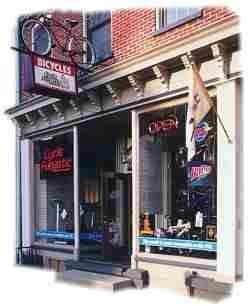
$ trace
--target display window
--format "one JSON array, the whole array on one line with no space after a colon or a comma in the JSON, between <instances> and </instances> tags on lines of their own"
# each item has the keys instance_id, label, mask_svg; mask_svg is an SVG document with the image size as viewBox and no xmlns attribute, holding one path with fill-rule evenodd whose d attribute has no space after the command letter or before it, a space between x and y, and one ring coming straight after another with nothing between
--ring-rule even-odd
<instances>
[{"instance_id":1,"label":"display window","mask_svg":"<svg viewBox=\"0 0 250 306\"><path fill-rule=\"evenodd\" d=\"M34 178L35 190L35 233L36 241L46 243L50 243L64 245L70 245L74 244L74 202L73 179L73 133L68 133L51 137L47 137L34 142L34 161L35 163L34 168L35 174Z\"/></svg>"},{"instance_id":2,"label":"display window","mask_svg":"<svg viewBox=\"0 0 250 306\"><path fill-rule=\"evenodd\" d=\"M192 137L195 144L195 154L190 161L187 157L186 132L187 103L177 106L140 113L138 117L139 121L139 191L139 212L140 217L139 224L139 235L138 239L140 252L159 254L195 257L211 259L216 259L217 223L216 180L217 147L216 126L216 117L213 109L209 112L195 129Z\"/></svg>"}]
</instances>

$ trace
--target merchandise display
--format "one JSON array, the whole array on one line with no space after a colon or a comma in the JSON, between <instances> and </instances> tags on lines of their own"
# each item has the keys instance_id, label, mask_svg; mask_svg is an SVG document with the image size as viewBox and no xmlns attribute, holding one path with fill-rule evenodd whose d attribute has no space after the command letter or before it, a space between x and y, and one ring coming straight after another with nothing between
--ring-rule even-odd
<instances>
[{"instance_id":1,"label":"merchandise display","mask_svg":"<svg viewBox=\"0 0 250 306\"><path fill-rule=\"evenodd\" d=\"M217 221L216 200L216 119L210 111L194 131L195 150L196 154L189 161L187 157L187 149L185 145L185 107L181 106L162 112L155 112L141 116L140 145L141 158L140 171L142 192L140 234L138 238L141 252L168 254L206 258L216 258L216 225ZM166 129L164 125L160 123L171 116L179 119L174 129Z\"/></svg>"}]
</instances>

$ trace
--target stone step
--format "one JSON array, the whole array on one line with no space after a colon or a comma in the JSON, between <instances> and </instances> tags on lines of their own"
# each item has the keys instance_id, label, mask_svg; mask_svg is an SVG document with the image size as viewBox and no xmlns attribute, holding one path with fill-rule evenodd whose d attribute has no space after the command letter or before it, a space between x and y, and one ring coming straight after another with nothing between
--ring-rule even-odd
<instances>
[{"instance_id":1,"label":"stone step","mask_svg":"<svg viewBox=\"0 0 250 306\"><path fill-rule=\"evenodd\" d=\"M103 262L93 261L90 260L78 261L69 260L64 262L65 266L65 270L75 270L86 271L95 273L112 274L110 275L122 276L124 272L127 268L127 266L112 264L107 263Z\"/></svg>"},{"instance_id":2,"label":"stone step","mask_svg":"<svg viewBox=\"0 0 250 306\"><path fill-rule=\"evenodd\" d=\"M131 279L123 277L116 276L108 274L96 273L92 272L75 270L71 270L67 270L57 275L58 279L64 281L70 281L72 282L81 284L87 287L106 289L113 291L117 291L122 289L134 287L133 282Z\"/></svg>"}]
</instances>

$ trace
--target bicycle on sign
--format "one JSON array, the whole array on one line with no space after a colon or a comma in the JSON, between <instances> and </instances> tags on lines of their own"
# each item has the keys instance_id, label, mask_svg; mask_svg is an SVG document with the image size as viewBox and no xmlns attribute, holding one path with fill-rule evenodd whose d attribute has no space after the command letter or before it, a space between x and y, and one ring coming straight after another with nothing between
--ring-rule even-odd
<instances>
[{"instance_id":1,"label":"bicycle on sign","mask_svg":"<svg viewBox=\"0 0 250 306\"><path fill-rule=\"evenodd\" d=\"M75 34L73 30L79 23L79 21L71 19L65 19L64 24L58 21L49 14L45 15L42 14L37 16L28 17L23 20L21 24L20 31L21 40L25 48L24 52L41 56L48 56L55 47L59 48L64 56L70 59L70 61L76 65L80 70L88 71L94 66L96 59L95 51L91 43L85 37ZM22 52L23 50L12 48Z\"/></svg>"}]
</instances>

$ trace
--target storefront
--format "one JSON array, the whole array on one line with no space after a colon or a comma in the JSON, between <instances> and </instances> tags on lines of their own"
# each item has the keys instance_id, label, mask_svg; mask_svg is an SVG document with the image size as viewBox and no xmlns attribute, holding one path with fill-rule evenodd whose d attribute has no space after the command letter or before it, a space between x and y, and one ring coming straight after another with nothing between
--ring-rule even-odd
<instances>
[{"instance_id":1,"label":"storefront","mask_svg":"<svg viewBox=\"0 0 250 306\"><path fill-rule=\"evenodd\" d=\"M80 85L85 94L78 99L57 100L52 98L39 102L39 106L31 106L29 113L39 112L37 124L32 124L32 116L23 108L7 111L18 123L21 147L22 247L35 247L44 260L51 259L63 264L65 260L72 259L78 261L89 259L124 265L128 268L149 271L150 285L186 289L185 278L187 273L197 272L200 277L220 282L231 284L242 275L242 240L241 149L242 143L241 114L241 69L238 64L240 51L235 47L238 41L235 36L230 36L226 31L222 35L231 57L231 61L222 62L222 58L211 54L211 43L216 44L214 37L204 34L204 41L197 40L200 46L193 47L196 63L201 65L201 74L214 108L209 110L194 131L192 138L195 145L195 155L189 158L186 142L188 105L190 100L190 71L182 57L186 49L178 45L173 57L172 51L152 54L143 61L110 73L104 72ZM164 63L170 70L168 78L159 72ZM219 120L223 122L231 141L226 136ZM229 74L225 74L223 65L228 65ZM119 96L112 86L113 81L118 88ZM98 100L97 89L102 97L102 103Z\"/></svg>"},{"instance_id":2,"label":"storefront","mask_svg":"<svg viewBox=\"0 0 250 306\"><path fill-rule=\"evenodd\" d=\"M119 116L97 120L84 125L80 125L72 130L35 138L30 144L33 163L31 170L34 189L34 205L31 212L35 219L31 221L33 227L33 244L41 248L45 247L67 252L70 258L91 258L101 260L110 260L128 264L130 262L131 250L132 203L131 199L132 195L131 142L129 113L127 112ZM76 198L79 205L75 206Z\"/></svg>"}]
</instances>

